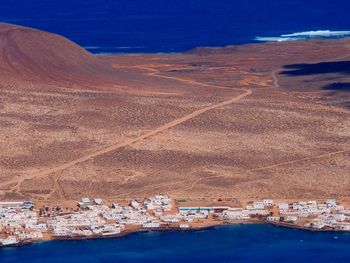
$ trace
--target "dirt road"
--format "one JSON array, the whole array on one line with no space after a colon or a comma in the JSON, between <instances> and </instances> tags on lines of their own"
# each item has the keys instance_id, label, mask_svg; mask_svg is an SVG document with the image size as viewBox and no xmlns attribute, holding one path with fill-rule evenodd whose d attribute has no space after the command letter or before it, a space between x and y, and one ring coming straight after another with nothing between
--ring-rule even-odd
<instances>
[{"instance_id":1,"label":"dirt road","mask_svg":"<svg viewBox=\"0 0 350 263\"><path fill-rule=\"evenodd\" d=\"M197 110L189 114L158 127L149 132L135 138L130 138L126 139L122 142L114 144L92 153L81 157L77 159L64 163L51 168L48 168L38 172L25 175L19 178L18 178L0 183L0 187L6 185L13 184L17 184L12 190L19 191L22 183L26 180L37 178L42 178L54 173L62 171L78 164L82 163L95 157L104 154L111 152L130 145L142 140L146 139L152 136L176 126L196 117L197 116L211 110L218 108L237 102L246 97L250 95L253 92L249 89L243 89L244 92L237 96L225 101L207 106Z\"/></svg>"}]
</instances>

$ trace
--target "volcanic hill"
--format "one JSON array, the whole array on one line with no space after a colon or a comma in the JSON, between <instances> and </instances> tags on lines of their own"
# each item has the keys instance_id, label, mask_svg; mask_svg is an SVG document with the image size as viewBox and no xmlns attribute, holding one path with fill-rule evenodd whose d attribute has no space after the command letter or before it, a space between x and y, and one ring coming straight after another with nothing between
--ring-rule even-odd
<instances>
[{"instance_id":1,"label":"volcanic hill","mask_svg":"<svg viewBox=\"0 0 350 263\"><path fill-rule=\"evenodd\" d=\"M91 54L82 48L70 41L60 36L53 34L29 28L6 24L0 24L0 66L2 78L14 81L34 82L42 84L80 85L86 85L91 86L92 84L116 80L115 76L115 72L108 64L101 62L99 58Z\"/></svg>"}]
</instances>

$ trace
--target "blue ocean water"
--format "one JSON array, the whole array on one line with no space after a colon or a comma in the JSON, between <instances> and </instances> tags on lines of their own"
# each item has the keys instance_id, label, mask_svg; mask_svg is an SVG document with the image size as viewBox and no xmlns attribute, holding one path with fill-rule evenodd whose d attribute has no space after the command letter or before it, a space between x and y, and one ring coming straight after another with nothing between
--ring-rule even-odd
<instances>
[{"instance_id":1,"label":"blue ocean water","mask_svg":"<svg viewBox=\"0 0 350 263\"><path fill-rule=\"evenodd\" d=\"M350 1L345 0L210 0L60 0L0 0L0 21L34 27L63 35L94 53L180 52L199 46L223 46L229 44L238 44L255 42L257 37L279 40L281 35L300 32L324 30L337 31L350 31L350 20L348 14L350 7ZM321 32L321 36L327 36L327 32Z\"/></svg>"},{"instance_id":2,"label":"blue ocean water","mask_svg":"<svg viewBox=\"0 0 350 263\"><path fill-rule=\"evenodd\" d=\"M18 248L6 248L0 250L0 262L7 263L27 262L25 263L56 262L92 263L99 262L146 262L161 263L174 262L178 263L195 262L207 263L218 262L267 262L271 263L290 262L316 262L320 263L327 262L350 262L350 234L346 233L325 232L321 233L275 227L270 225L232 225L234 226L217 227L205 230L189 232L154 232L133 234L119 239L90 240L80 241L55 241L39 243Z\"/></svg>"},{"instance_id":3,"label":"blue ocean water","mask_svg":"<svg viewBox=\"0 0 350 263\"><path fill-rule=\"evenodd\" d=\"M179 52L200 46L220 46L256 42L260 39L281 41L298 38L317 36L345 36L350 29L350 21L349 17L350 1L346 0L178 0L65 0L0 0L0 21L34 27L63 35L94 53L130 53ZM298 230L279 228L266 225L244 225L215 228L196 232L185 232L141 233L118 239L79 241L56 241L39 243L19 248L0 249L0 263L15 262L85 262L225 262L350 262L350 234L338 233L314 233Z\"/></svg>"}]
</instances>

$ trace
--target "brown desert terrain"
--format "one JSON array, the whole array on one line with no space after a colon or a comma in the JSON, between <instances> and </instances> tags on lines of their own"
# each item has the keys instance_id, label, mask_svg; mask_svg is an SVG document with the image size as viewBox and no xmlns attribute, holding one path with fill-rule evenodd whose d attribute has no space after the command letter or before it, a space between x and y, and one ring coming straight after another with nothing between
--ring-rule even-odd
<instances>
[{"instance_id":1,"label":"brown desert terrain","mask_svg":"<svg viewBox=\"0 0 350 263\"><path fill-rule=\"evenodd\" d=\"M70 200L88 196L110 199L141 197L162 192L176 198L205 198L230 197L244 200L256 198L316 198L335 197L341 200L350 201L350 39L316 40L255 44L217 48L198 48L185 53L159 54L93 55L63 37L33 29L0 23L0 188L0 199L31 198L37 200Z\"/></svg>"}]
</instances>

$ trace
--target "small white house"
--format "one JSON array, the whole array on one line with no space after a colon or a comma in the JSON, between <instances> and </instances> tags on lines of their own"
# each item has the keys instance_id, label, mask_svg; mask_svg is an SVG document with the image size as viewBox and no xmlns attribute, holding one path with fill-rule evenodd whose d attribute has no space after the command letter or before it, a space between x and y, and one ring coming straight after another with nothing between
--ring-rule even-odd
<instances>
[{"instance_id":1,"label":"small white house","mask_svg":"<svg viewBox=\"0 0 350 263\"><path fill-rule=\"evenodd\" d=\"M78 206L82 208L87 208L90 204L90 199L86 197L84 197L84 199L83 197L79 203L78 201Z\"/></svg>"},{"instance_id":2,"label":"small white house","mask_svg":"<svg viewBox=\"0 0 350 263\"><path fill-rule=\"evenodd\" d=\"M335 209L338 211L344 211L345 209L343 205L337 205Z\"/></svg>"},{"instance_id":3,"label":"small white house","mask_svg":"<svg viewBox=\"0 0 350 263\"><path fill-rule=\"evenodd\" d=\"M346 216L343 214L337 214L333 217L335 217L336 221L340 221L341 222L346 220Z\"/></svg>"},{"instance_id":4,"label":"small white house","mask_svg":"<svg viewBox=\"0 0 350 263\"><path fill-rule=\"evenodd\" d=\"M317 201L313 200L309 201L306 203L309 205L317 205Z\"/></svg>"},{"instance_id":5,"label":"small white house","mask_svg":"<svg viewBox=\"0 0 350 263\"><path fill-rule=\"evenodd\" d=\"M273 206L274 204L273 200L271 199L263 199L263 202L264 206L269 207Z\"/></svg>"},{"instance_id":6,"label":"small white house","mask_svg":"<svg viewBox=\"0 0 350 263\"><path fill-rule=\"evenodd\" d=\"M292 209L294 210L298 210L302 208L302 206L298 203L300 202L293 202L292 205Z\"/></svg>"},{"instance_id":7,"label":"small white house","mask_svg":"<svg viewBox=\"0 0 350 263\"><path fill-rule=\"evenodd\" d=\"M98 198L95 198L94 201L95 204L98 205L102 205L103 202L102 199Z\"/></svg>"},{"instance_id":8,"label":"small white house","mask_svg":"<svg viewBox=\"0 0 350 263\"><path fill-rule=\"evenodd\" d=\"M280 217L276 216L268 216L266 219L267 221L272 222L279 222L280 221Z\"/></svg>"},{"instance_id":9,"label":"small white house","mask_svg":"<svg viewBox=\"0 0 350 263\"><path fill-rule=\"evenodd\" d=\"M39 231L36 231L28 233L28 237L34 239L42 239L43 237L43 233Z\"/></svg>"},{"instance_id":10,"label":"small white house","mask_svg":"<svg viewBox=\"0 0 350 263\"><path fill-rule=\"evenodd\" d=\"M264 209L265 207L263 202L261 201L255 201L257 202L253 202L253 208L256 209Z\"/></svg>"},{"instance_id":11,"label":"small white house","mask_svg":"<svg viewBox=\"0 0 350 263\"><path fill-rule=\"evenodd\" d=\"M133 200L130 202L130 206L135 209L138 209L140 207L140 203L136 202L138 201Z\"/></svg>"},{"instance_id":12,"label":"small white house","mask_svg":"<svg viewBox=\"0 0 350 263\"><path fill-rule=\"evenodd\" d=\"M1 239L0 240L0 244L3 245L10 245L15 244L19 242L15 236L8 236L7 238Z\"/></svg>"},{"instance_id":13,"label":"small white house","mask_svg":"<svg viewBox=\"0 0 350 263\"><path fill-rule=\"evenodd\" d=\"M81 202L86 204L90 204L90 199L86 197L85 197L81 199Z\"/></svg>"},{"instance_id":14,"label":"small white house","mask_svg":"<svg viewBox=\"0 0 350 263\"><path fill-rule=\"evenodd\" d=\"M279 206L278 206L280 210L285 210L289 209L289 204L287 203L279 203Z\"/></svg>"},{"instance_id":15,"label":"small white house","mask_svg":"<svg viewBox=\"0 0 350 263\"><path fill-rule=\"evenodd\" d=\"M325 201L326 205L330 208L336 208L337 204L336 205L336 200L334 199L326 199Z\"/></svg>"},{"instance_id":16,"label":"small white house","mask_svg":"<svg viewBox=\"0 0 350 263\"><path fill-rule=\"evenodd\" d=\"M67 236L72 234L72 231L64 227L60 227L62 228L58 228L54 229L54 235L57 236Z\"/></svg>"},{"instance_id":17,"label":"small white house","mask_svg":"<svg viewBox=\"0 0 350 263\"><path fill-rule=\"evenodd\" d=\"M320 229L324 227L325 225L325 224L322 220L318 219L315 220L310 223L310 227L317 229Z\"/></svg>"},{"instance_id":18,"label":"small white house","mask_svg":"<svg viewBox=\"0 0 350 263\"><path fill-rule=\"evenodd\" d=\"M160 210L155 210L153 213L155 214L153 215L157 217L162 216L162 211Z\"/></svg>"},{"instance_id":19,"label":"small white house","mask_svg":"<svg viewBox=\"0 0 350 263\"><path fill-rule=\"evenodd\" d=\"M243 220L249 218L249 212L248 210L236 209L232 209L224 211L223 210L223 215L224 219L231 220Z\"/></svg>"},{"instance_id":20,"label":"small white house","mask_svg":"<svg viewBox=\"0 0 350 263\"><path fill-rule=\"evenodd\" d=\"M155 208L154 204L150 202L149 203L145 203L145 206L147 210L154 210Z\"/></svg>"},{"instance_id":21,"label":"small white house","mask_svg":"<svg viewBox=\"0 0 350 263\"><path fill-rule=\"evenodd\" d=\"M319 210L323 210L327 209L327 205L325 204L318 204L318 206L317 206Z\"/></svg>"}]
</instances>

